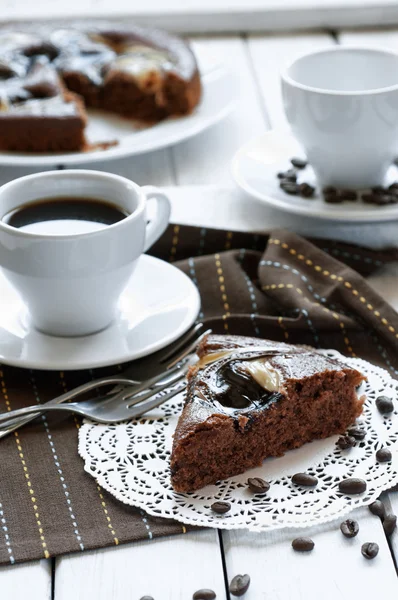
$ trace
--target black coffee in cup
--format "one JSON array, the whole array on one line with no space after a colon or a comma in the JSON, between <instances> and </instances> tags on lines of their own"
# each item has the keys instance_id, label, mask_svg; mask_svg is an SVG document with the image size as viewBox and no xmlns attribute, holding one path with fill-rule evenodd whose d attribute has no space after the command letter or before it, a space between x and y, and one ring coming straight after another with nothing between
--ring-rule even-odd
<instances>
[{"instance_id":1,"label":"black coffee in cup","mask_svg":"<svg viewBox=\"0 0 398 600\"><path fill-rule=\"evenodd\" d=\"M32 233L43 235L69 235L92 232L114 224L126 218L129 214L126 210L117 205L99 198L83 197L66 197L55 197L35 200L17 207L5 215L2 221L8 225Z\"/></svg>"}]
</instances>

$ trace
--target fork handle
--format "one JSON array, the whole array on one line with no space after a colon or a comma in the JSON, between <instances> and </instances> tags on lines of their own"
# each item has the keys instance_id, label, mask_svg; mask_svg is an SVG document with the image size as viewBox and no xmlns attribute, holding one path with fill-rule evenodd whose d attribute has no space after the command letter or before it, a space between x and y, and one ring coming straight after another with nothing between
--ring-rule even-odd
<instances>
[{"instance_id":1,"label":"fork handle","mask_svg":"<svg viewBox=\"0 0 398 600\"><path fill-rule=\"evenodd\" d=\"M13 431L31 421L44 412L42 408L47 407L47 408L61 404L73 399L79 395L103 386L121 384L126 385L126 378L111 377L98 381L91 381L81 385L57 397L42 405L35 405L14 410L1 414L0 415L0 423L15 420L15 423L11 423L8 428L0 431L0 439L4 437ZM23 419L23 423L21 417L25 416L29 414L29 418Z\"/></svg>"}]
</instances>

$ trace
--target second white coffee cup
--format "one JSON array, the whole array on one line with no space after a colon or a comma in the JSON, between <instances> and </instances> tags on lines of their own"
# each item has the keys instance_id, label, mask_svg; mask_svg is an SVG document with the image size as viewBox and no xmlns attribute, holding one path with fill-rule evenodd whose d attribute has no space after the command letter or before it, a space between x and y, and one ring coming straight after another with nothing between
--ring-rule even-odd
<instances>
[{"instance_id":1,"label":"second white coffee cup","mask_svg":"<svg viewBox=\"0 0 398 600\"><path fill-rule=\"evenodd\" d=\"M62 336L74 336L91 334L107 327L114 319L119 298L133 272L139 257L157 240L167 227L170 213L170 203L166 195L152 186L141 187L127 179L113 174L84 170L62 170L42 173L26 176L6 184L0 188L0 264L5 275L21 296L28 308L33 326L48 334ZM115 223L92 232L57 235L34 233L13 227L3 221L4 216L22 205L49 198L56 200L58 198L98 198L120 207L127 213L126 217ZM147 201L154 202L156 206L155 217L147 223Z\"/></svg>"},{"instance_id":2,"label":"second white coffee cup","mask_svg":"<svg viewBox=\"0 0 398 600\"><path fill-rule=\"evenodd\" d=\"M388 169L398 153L398 54L389 50L366 47L339 46L313 52L299 57L289 64L282 73L282 91L285 111L293 132L303 147L321 185L331 185L342 188L366 188L383 184Z\"/></svg>"}]
</instances>

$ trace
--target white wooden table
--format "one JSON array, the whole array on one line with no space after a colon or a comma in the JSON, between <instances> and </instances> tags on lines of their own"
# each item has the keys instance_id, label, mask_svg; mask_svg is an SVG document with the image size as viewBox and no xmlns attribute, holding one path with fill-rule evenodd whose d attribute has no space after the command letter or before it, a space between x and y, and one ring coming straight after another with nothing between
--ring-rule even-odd
<instances>
[{"instance_id":1,"label":"white wooden table","mask_svg":"<svg viewBox=\"0 0 398 600\"><path fill-rule=\"evenodd\" d=\"M238 573L249 573L252 581L246 600L334 600L373 597L388 600L398 597L398 581L394 560L398 560L398 533L388 543L378 519L364 509L352 514L360 523L360 535L354 540L345 540L334 523L309 531L316 542L316 549L309 555L295 554L289 545L296 532L280 531L269 534L208 530L176 537L144 542L0 569L0 593L3 600L19 600L27 597L31 600L138 600L146 593L158 600L189 600L196 589L207 587L214 589L219 600L229 599L224 583ZM128 176L143 184L150 183L167 187L173 206L173 221L186 223L252 231L277 226L291 228L299 233L333 237L378 247L396 243L398 226L394 223L376 226L329 225L276 212L245 197L234 188L229 171L230 158L240 145L268 128L283 126L285 122L280 99L278 72L283 61L295 54L318 46L339 43L380 44L398 48L398 31L355 33L340 31L334 35L322 34L232 35L225 37L194 37L193 42L196 53L214 55L231 66L240 79L240 97L235 112L223 122L194 139L174 148L135 158L94 166ZM373 284L397 309L398 305L398 269L392 266L372 279ZM360 554L360 544L366 541L376 541L380 547L379 556L373 561L366 561ZM2 169L0 173L1 182L24 173L20 169ZM391 493L385 498L398 512L398 495Z\"/></svg>"}]
</instances>

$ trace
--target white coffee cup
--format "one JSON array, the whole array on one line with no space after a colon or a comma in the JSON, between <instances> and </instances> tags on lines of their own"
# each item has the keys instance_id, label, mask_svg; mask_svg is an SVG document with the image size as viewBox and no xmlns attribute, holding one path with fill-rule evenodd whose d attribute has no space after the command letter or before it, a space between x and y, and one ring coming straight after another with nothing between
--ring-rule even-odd
<instances>
[{"instance_id":1,"label":"white coffee cup","mask_svg":"<svg viewBox=\"0 0 398 600\"><path fill-rule=\"evenodd\" d=\"M368 47L337 46L312 52L295 59L282 71L282 91L285 111L293 132L303 147L321 185L352 188L365 188L383 184L388 169L398 153L398 54L392 51Z\"/></svg>"},{"instance_id":2,"label":"white coffee cup","mask_svg":"<svg viewBox=\"0 0 398 600\"><path fill-rule=\"evenodd\" d=\"M86 170L64 170L40 173L20 178L0 187L0 264L6 277L20 294L29 311L32 325L41 331L52 335L65 336L85 335L96 332L108 326L115 317L119 297L132 274L139 258L163 233L168 223L170 212L170 204L167 196L154 187L148 186L141 187L126 178L111 174ZM128 216L117 222L95 231L62 235L34 233L10 226L2 220L5 215L20 206L42 198L81 197L97 198L113 203L125 210ZM147 224L147 200L156 203L156 213L153 219Z\"/></svg>"}]
</instances>

